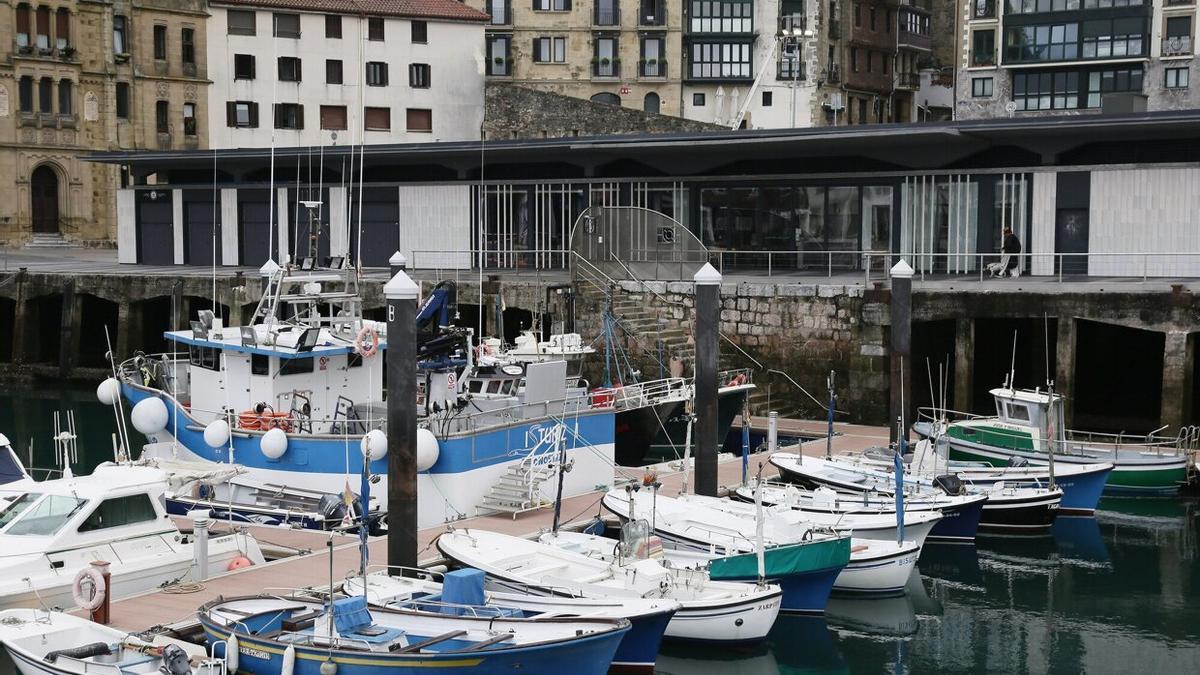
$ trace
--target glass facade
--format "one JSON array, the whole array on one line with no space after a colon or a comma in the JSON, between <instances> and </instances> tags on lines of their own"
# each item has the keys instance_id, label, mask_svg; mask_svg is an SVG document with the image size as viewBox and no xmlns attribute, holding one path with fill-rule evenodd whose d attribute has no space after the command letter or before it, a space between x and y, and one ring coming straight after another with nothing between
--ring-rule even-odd
<instances>
[{"instance_id":1,"label":"glass facade","mask_svg":"<svg viewBox=\"0 0 1200 675\"><path fill-rule=\"evenodd\" d=\"M1012 98L1018 110L1056 110L1100 107L1105 93L1137 93L1142 91L1143 71L1141 65L1128 67L1113 68L1073 69L1046 71L1018 71L1013 74L1013 85Z\"/></svg>"},{"instance_id":2,"label":"glass facade","mask_svg":"<svg viewBox=\"0 0 1200 675\"><path fill-rule=\"evenodd\" d=\"M690 21L688 28L691 33L753 33L753 4L751 0L693 0L690 5Z\"/></svg>"}]
</instances>

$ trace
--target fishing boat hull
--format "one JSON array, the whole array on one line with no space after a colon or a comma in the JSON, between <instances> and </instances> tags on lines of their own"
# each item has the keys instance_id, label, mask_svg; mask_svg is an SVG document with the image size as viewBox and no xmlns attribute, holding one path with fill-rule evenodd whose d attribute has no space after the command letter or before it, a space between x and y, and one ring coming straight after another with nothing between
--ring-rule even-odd
<instances>
[{"instance_id":1,"label":"fishing boat hull","mask_svg":"<svg viewBox=\"0 0 1200 675\"><path fill-rule=\"evenodd\" d=\"M524 461L526 444L532 447L550 434L560 434L574 470L565 474L563 484L564 498L593 491L597 482L612 483L614 440L614 412L609 408L595 408L557 420L520 421L471 433L451 434L439 439L438 459L429 469L418 473L418 527L430 527L477 514L491 490L510 469ZM146 434L152 445L147 453L170 453L160 459L236 463L246 468L252 480L262 483L275 483L305 490L328 492L344 485L357 488L363 460L359 447L362 436L288 435L285 455L275 460L264 455L260 446L262 432L236 430L232 435L232 458L227 447L212 448L204 441L204 425L171 397L148 388L123 382L121 391L131 404L156 396L166 404L169 413L166 426L161 432ZM386 457L369 462L373 493L387 495L388 461ZM552 501L553 480L541 485L544 501Z\"/></svg>"},{"instance_id":2,"label":"fishing boat hull","mask_svg":"<svg viewBox=\"0 0 1200 675\"><path fill-rule=\"evenodd\" d=\"M615 456L618 464L624 466L640 466L646 463L651 447L659 445L655 442L660 438L663 426L667 424L682 411L685 401L681 398L635 408L617 411L615 418ZM677 450L682 453L683 443L682 438Z\"/></svg>"},{"instance_id":3,"label":"fishing boat hull","mask_svg":"<svg viewBox=\"0 0 1200 675\"><path fill-rule=\"evenodd\" d=\"M781 611L794 614L820 614L825 612L832 591L838 577L849 561L850 551L850 538L844 537L796 545L769 548L764 553L765 579L770 583L780 585L782 592ZM754 552L714 559L709 562L709 574L711 579L729 581L756 582L758 578L757 556Z\"/></svg>"},{"instance_id":4,"label":"fishing boat hull","mask_svg":"<svg viewBox=\"0 0 1200 675\"><path fill-rule=\"evenodd\" d=\"M649 464L675 460L681 458L687 441L687 419L685 415L677 414L665 419L664 423L648 449L642 463ZM721 386L718 392L717 437L722 444L731 430L733 421L743 410L745 397L749 395L749 391L756 387L752 384Z\"/></svg>"},{"instance_id":5,"label":"fishing boat hull","mask_svg":"<svg viewBox=\"0 0 1200 675\"><path fill-rule=\"evenodd\" d=\"M983 513L979 528L980 533L993 534L1008 534L1023 535L1048 534L1059 513L1059 504L1062 496L1057 492L1038 491L1034 494L1009 498L992 495L983 506Z\"/></svg>"},{"instance_id":6,"label":"fishing boat hull","mask_svg":"<svg viewBox=\"0 0 1200 675\"><path fill-rule=\"evenodd\" d=\"M913 542L883 542L871 541L867 551L852 551L850 562L839 575L834 586L834 591L845 594L886 596L903 594L908 580L912 574L920 554L920 547ZM862 546L856 542L855 548Z\"/></svg>"}]
</instances>

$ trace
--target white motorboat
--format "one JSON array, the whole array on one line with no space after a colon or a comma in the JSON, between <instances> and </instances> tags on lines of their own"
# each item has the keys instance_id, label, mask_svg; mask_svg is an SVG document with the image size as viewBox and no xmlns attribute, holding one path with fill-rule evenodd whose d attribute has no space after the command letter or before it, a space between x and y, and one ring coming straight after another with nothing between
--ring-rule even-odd
<instances>
[{"instance_id":1,"label":"white motorboat","mask_svg":"<svg viewBox=\"0 0 1200 675\"><path fill-rule=\"evenodd\" d=\"M97 467L92 474L37 482L0 503L0 607L29 606L74 608L73 589L74 579L94 561L108 561L111 578L110 597L122 597L158 588L164 584L191 577L194 560L193 540L179 531L164 509L162 497L168 485L166 474L158 469L105 463ZM250 534L238 533L209 538L207 566L213 570L225 570L232 562L259 564L265 562L256 540Z\"/></svg>"},{"instance_id":2,"label":"white motorboat","mask_svg":"<svg viewBox=\"0 0 1200 675\"><path fill-rule=\"evenodd\" d=\"M757 544L754 535L757 525L755 514L717 509L706 503L706 499L686 494L674 498L642 492L613 489L603 497L603 507L624 520L631 519L631 505L639 518L649 518L655 533L661 537L665 546L675 550L671 555L681 562L703 567L714 557L755 552ZM892 594L901 593L916 564L921 548L916 541L887 541L852 538L850 562L839 574L833 587L835 591L854 593ZM764 513L762 544L768 548L809 540L829 530L767 509Z\"/></svg>"},{"instance_id":3,"label":"white motorboat","mask_svg":"<svg viewBox=\"0 0 1200 675\"><path fill-rule=\"evenodd\" d=\"M224 661L208 659L202 647L160 636L150 642L116 629L65 613L22 608L0 611L0 642L7 651L21 675L193 675L224 675Z\"/></svg>"},{"instance_id":4,"label":"white motorboat","mask_svg":"<svg viewBox=\"0 0 1200 675\"><path fill-rule=\"evenodd\" d=\"M481 530L451 530L438 538L437 545L442 554L458 564L482 570L488 574L495 589L572 597L655 598L673 599L682 605L668 625L666 637L727 644L759 641L766 637L780 610L782 592L778 586L716 581L710 581L704 571L670 568L653 559L638 560L626 565L612 563L538 542Z\"/></svg>"}]
</instances>

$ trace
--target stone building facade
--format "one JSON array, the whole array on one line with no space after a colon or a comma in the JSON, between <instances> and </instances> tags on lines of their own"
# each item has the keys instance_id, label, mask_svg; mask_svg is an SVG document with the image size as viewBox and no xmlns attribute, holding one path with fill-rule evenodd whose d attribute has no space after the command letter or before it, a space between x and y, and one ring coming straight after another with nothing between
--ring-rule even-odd
<instances>
[{"instance_id":1,"label":"stone building facade","mask_svg":"<svg viewBox=\"0 0 1200 675\"><path fill-rule=\"evenodd\" d=\"M96 150L139 149L179 149L202 147L207 83L202 46L206 4L201 0L119 0L107 3L33 1L5 3L6 18L0 22L0 173L0 242L18 244L30 241L108 246L115 240L115 193L123 183L118 168L81 160ZM184 31L195 40L191 63L185 63Z\"/></svg>"},{"instance_id":2,"label":"stone building facade","mask_svg":"<svg viewBox=\"0 0 1200 675\"><path fill-rule=\"evenodd\" d=\"M1097 113L1106 107L1114 112L1176 110L1200 107L1200 84L1195 55L1197 4L1194 0L963 0L958 7L960 57L956 65L956 117L960 119Z\"/></svg>"}]
</instances>

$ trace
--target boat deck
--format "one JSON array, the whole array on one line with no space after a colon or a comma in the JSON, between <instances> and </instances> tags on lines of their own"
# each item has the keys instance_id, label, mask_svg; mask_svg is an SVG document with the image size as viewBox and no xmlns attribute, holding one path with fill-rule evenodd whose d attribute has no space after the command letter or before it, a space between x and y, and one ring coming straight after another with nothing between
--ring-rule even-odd
<instances>
[{"instance_id":1,"label":"boat deck","mask_svg":"<svg viewBox=\"0 0 1200 675\"><path fill-rule=\"evenodd\" d=\"M220 574L194 586L154 591L112 602L110 624L116 628L137 632L160 626L184 627L195 623L195 611L201 605L220 596L228 597L327 585L329 578L329 559L325 553L326 547L333 546L333 576L335 583L359 566L358 538L353 536L329 535L313 531L251 526L249 530L261 541L265 550L297 549L308 553L275 560L263 565ZM480 528L518 536L531 536L551 527L554 513L550 506L512 518L509 514L486 515L462 520L452 524L456 528ZM844 453L887 443L887 428L835 423L834 453ZM582 526L598 514L603 492L593 492L563 500L561 521ZM441 559L433 542L447 527L440 526L422 529L418 535L418 556L423 566L439 563ZM663 494L677 495L682 485L681 461L657 466ZM722 489L741 482L741 463L738 457L722 454L718 468L718 482ZM802 431L824 434L826 422L779 419L780 434ZM382 567L387 557L386 537L374 537L369 542L372 568ZM803 444L805 454L816 455L825 453L824 438ZM767 452L750 457L749 469L752 476L766 462ZM621 468L618 476L637 480L645 473L644 469ZM752 427L766 429L766 418L753 418ZM213 532L227 527L214 525ZM769 468L771 478L777 473Z\"/></svg>"}]
</instances>

